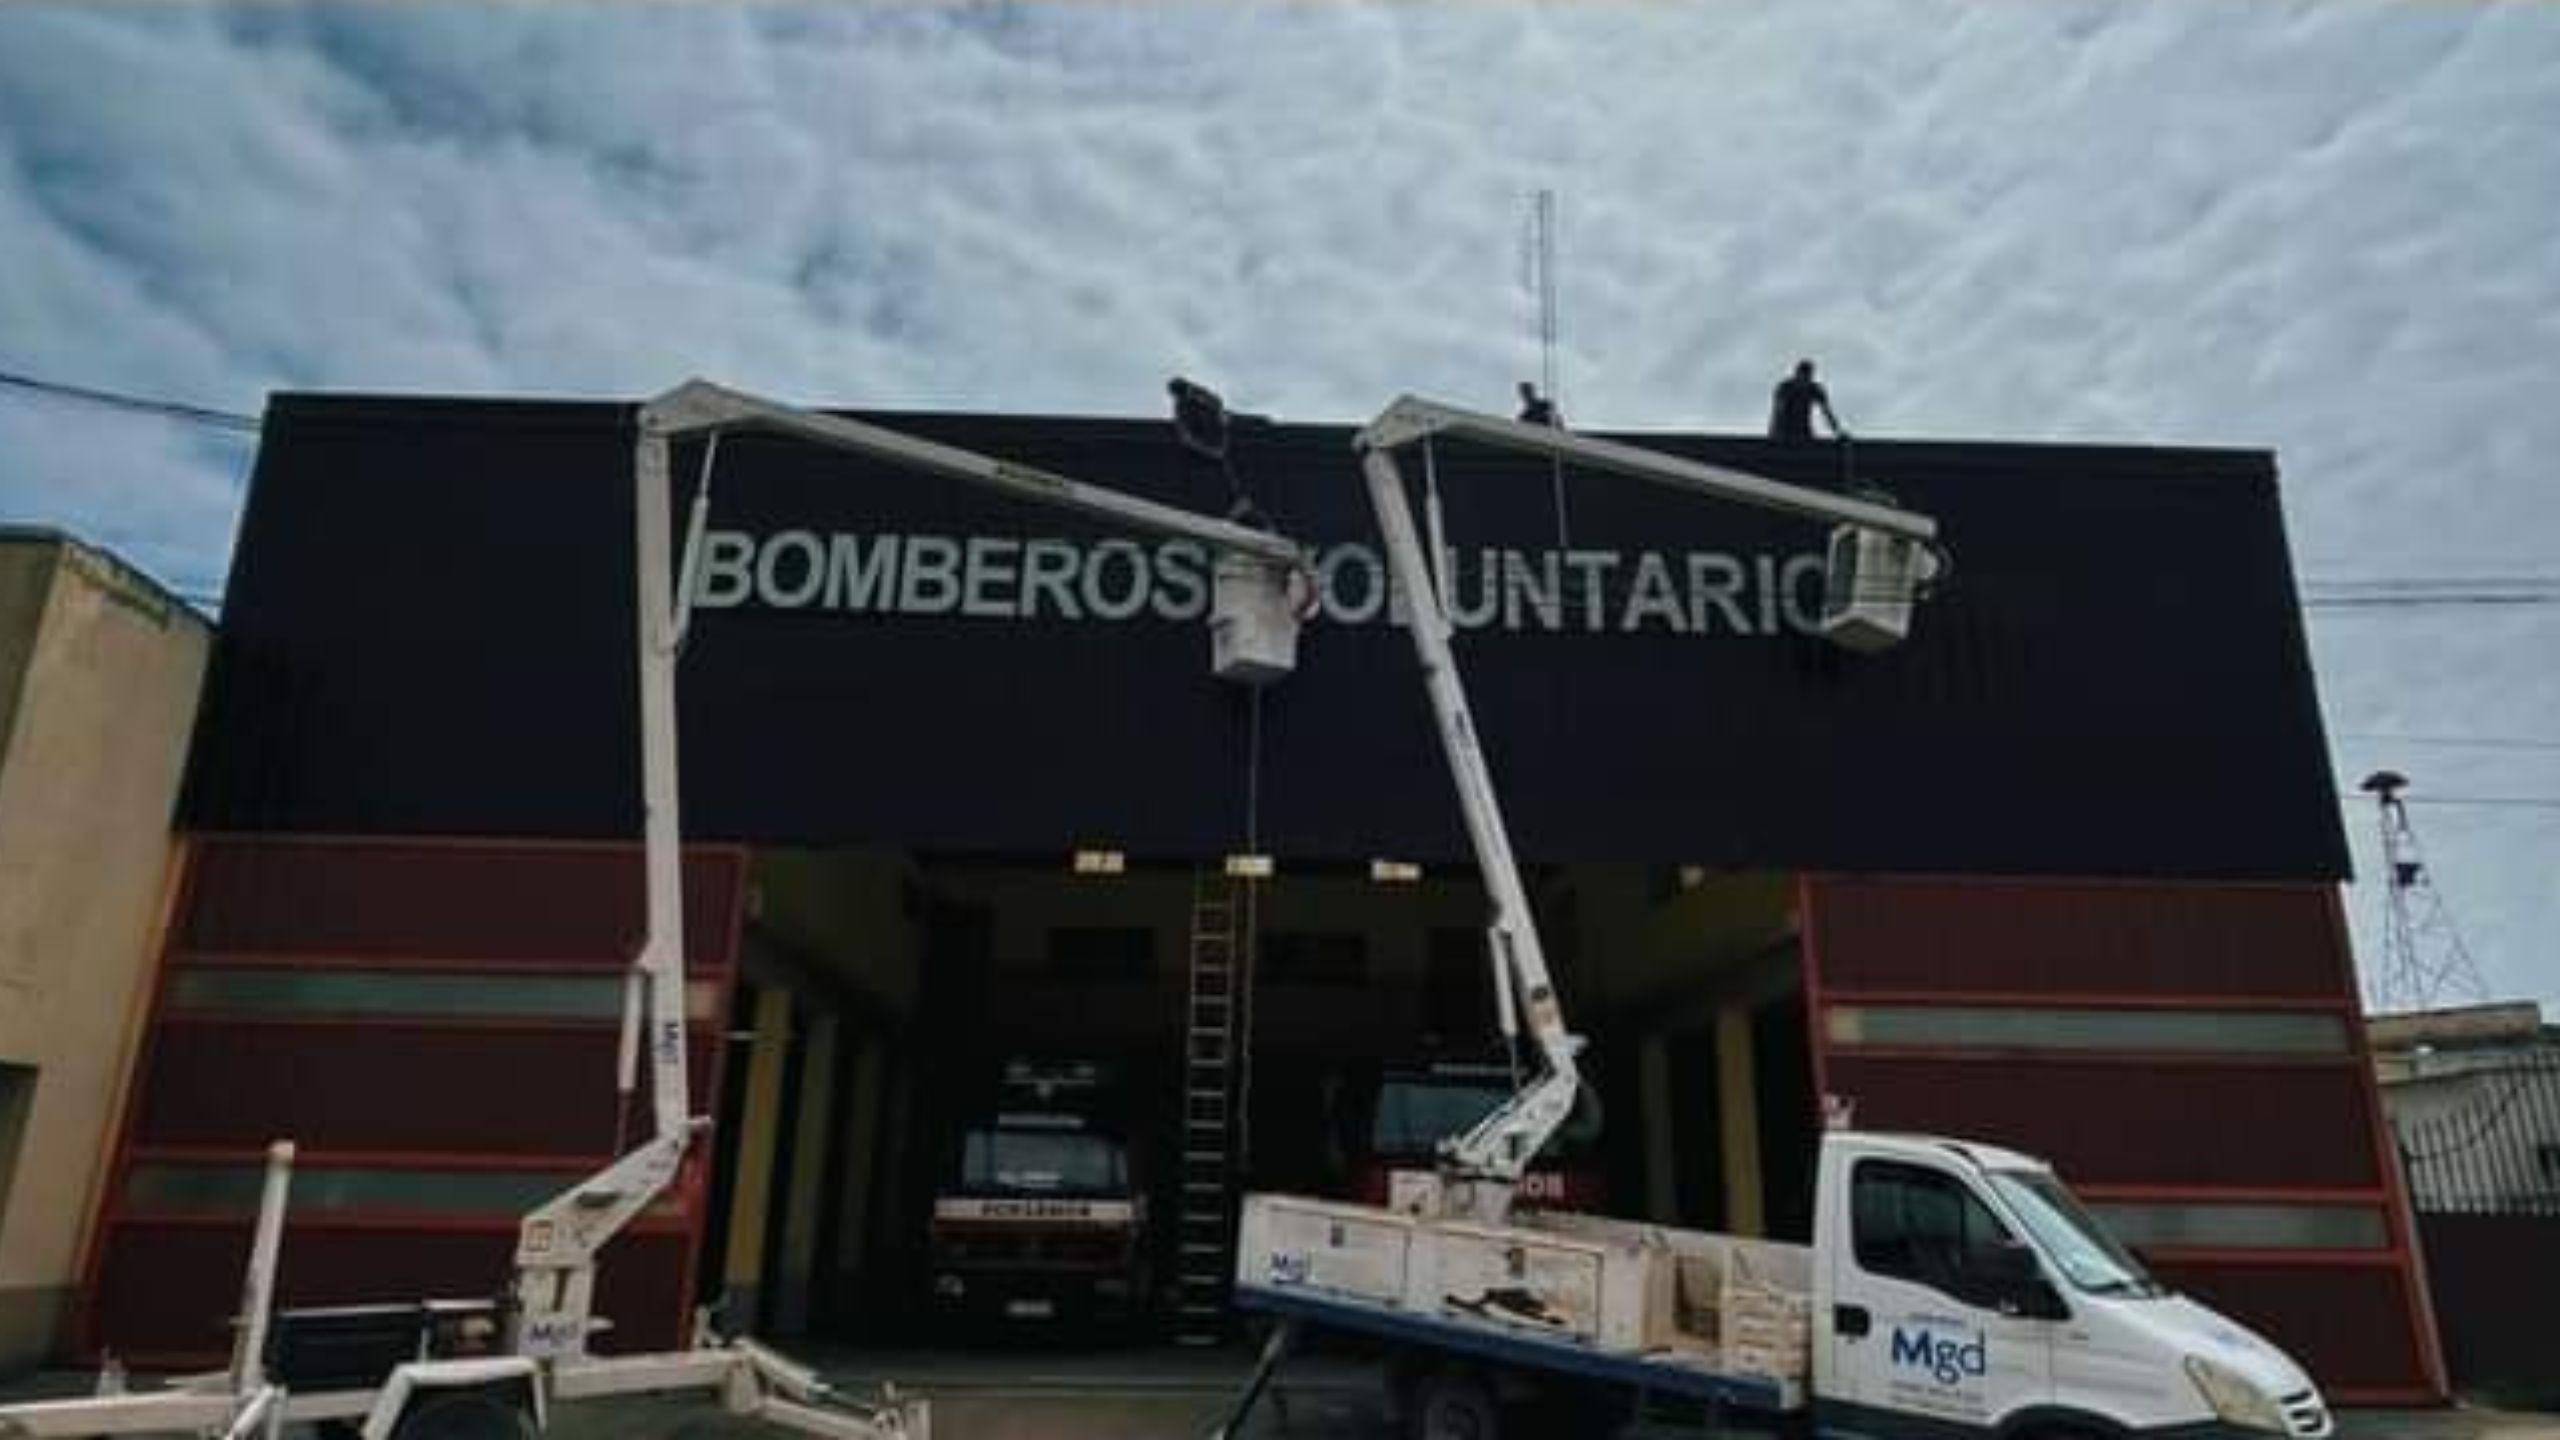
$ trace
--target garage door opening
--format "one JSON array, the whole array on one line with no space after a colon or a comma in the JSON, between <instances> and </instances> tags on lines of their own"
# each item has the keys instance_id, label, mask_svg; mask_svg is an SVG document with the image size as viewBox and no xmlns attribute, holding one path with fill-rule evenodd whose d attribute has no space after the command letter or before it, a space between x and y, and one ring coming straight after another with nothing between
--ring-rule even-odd
<instances>
[{"instance_id":1,"label":"garage door opening","mask_svg":"<svg viewBox=\"0 0 2560 1440\"><path fill-rule=\"evenodd\" d=\"M771 849L756 854L726 1068L701 1287L765 1333L865 1343L977 1343L1041 1327L1141 1341L1173 1332L1183 1300L1185 1183L1201 1174L1195 994L1207 895L1232 893L1237 946L1229 1118L1217 1143L1237 1187L1383 1200L1393 1170L1430 1165L1430 1144L1508 1094L1514 1061L1499 1037L1484 938L1485 890L1464 866L1381 880L1371 866L1281 861L1268 880L1226 882L1217 856L1083 873L1058 859ZM1676 867L1534 866L1527 882L1570 1023L1588 1037L1586 1102L1525 1187L1538 1200L1623 1215L1800 1240L1807 1232L1816 1119L1792 876Z\"/></svg>"}]
</instances>

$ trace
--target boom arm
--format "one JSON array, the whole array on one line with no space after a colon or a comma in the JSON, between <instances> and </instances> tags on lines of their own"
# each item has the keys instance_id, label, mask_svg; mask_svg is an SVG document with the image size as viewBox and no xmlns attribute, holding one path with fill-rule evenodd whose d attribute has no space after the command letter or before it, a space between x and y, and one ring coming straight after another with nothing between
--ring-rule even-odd
<instances>
[{"instance_id":1,"label":"boom arm","mask_svg":"<svg viewBox=\"0 0 2560 1440\"><path fill-rule=\"evenodd\" d=\"M1441 435L1556 458L1661 484L1685 492L1821 520L1920 551L1891 572L1907 587L1933 573L1934 521L1886 505L1820 491L1546 426L1513 421L1407 396L1397 400L1354 438L1394 581L1407 599L1412 639L1467 829L1492 905L1489 939L1506 1033L1514 995L1541 1065L1541 1073L1473 1127L1440 1143L1448 1206L1490 1221L1504 1216L1523 1170L1572 1112L1579 1086L1577 1060L1583 1040L1567 1030L1450 643L1451 625L1414 520L1394 451L1405 445Z\"/></svg>"},{"instance_id":2,"label":"boom arm","mask_svg":"<svg viewBox=\"0 0 2560 1440\"><path fill-rule=\"evenodd\" d=\"M652 1135L601 1172L529 1214L520 1225L513 1323L517 1353L553 1358L582 1356L598 1323L590 1317L596 1252L675 1182L693 1135L710 1122L690 1115L684 1006L683 917L675 677L690 608L693 565L707 515L707 484L692 499L681 591L677 588L670 520L672 443L685 437L751 430L782 434L1103 520L1126 529L1200 542L1237 569L1222 568L1213 598L1213 625L1236 623L1236 607L1283 629L1292 652L1298 617L1288 590L1306 564L1300 548L1283 537L847 418L798 409L694 379L644 404L639 411L634 493L646 927L626 988L619 1085L627 1097L644 1047L650 1074ZM1256 683L1286 669L1287 661L1255 657L1227 672Z\"/></svg>"}]
</instances>

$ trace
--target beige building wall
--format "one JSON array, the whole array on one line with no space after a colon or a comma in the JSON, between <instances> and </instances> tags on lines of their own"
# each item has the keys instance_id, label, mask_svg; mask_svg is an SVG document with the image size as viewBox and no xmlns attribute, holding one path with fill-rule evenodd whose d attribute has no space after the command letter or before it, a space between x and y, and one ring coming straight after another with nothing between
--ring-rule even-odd
<instances>
[{"instance_id":1,"label":"beige building wall","mask_svg":"<svg viewBox=\"0 0 2560 1440\"><path fill-rule=\"evenodd\" d=\"M84 1234L147 994L173 855L172 814L211 640L209 624L141 575L104 554L58 536L0 536L0 1374L59 1356Z\"/></svg>"}]
</instances>

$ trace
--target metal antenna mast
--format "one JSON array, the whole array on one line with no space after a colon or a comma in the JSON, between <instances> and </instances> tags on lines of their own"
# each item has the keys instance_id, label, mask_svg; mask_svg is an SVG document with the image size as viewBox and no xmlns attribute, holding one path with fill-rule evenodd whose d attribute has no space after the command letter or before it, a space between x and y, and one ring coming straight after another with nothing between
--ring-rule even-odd
<instances>
[{"instance_id":1,"label":"metal antenna mast","mask_svg":"<svg viewBox=\"0 0 2560 1440\"><path fill-rule=\"evenodd\" d=\"M1558 340L1559 326L1556 265L1557 232L1555 191L1541 186L1531 197L1528 216L1527 281L1537 307L1537 329L1540 352L1539 394L1553 423L1563 425L1564 407L1560 391ZM1570 548L1569 524L1564 490L1563 461L1560 455L1550 455L1550 479L1559 551Z\"/></svg>"},{"instance_id":2,"label":"metal antenna mast","mask_svg":"<svg viewBox=\"0 0 2560 1440\"><path fill-rule=\"evenodd\" d=\"M1540 392L1562 412L1557 362L1558 312L1555 257L1556 235L1555 191L1542 187L1533 194L1530 205L1530 280L1537 307L1537 330L1540 347Z\"/></svg>"},{"instance_id":3,"label":"metal antenna mast","mask_svg":"<svg viewBox=\"0 0 2560 1440\"><path fill-rule=\"evenodd\" d=\"M2377 799L2386 885L2383 894L2383 942L2381 960L2364 978L2368 1013L2429 1009L2447 1000L2487 1000L2487 989L2424 860L2400 793L2410 784L2406 775L2384 769L2367 776L2359 787Z\"/></svg>"}]
</instances>

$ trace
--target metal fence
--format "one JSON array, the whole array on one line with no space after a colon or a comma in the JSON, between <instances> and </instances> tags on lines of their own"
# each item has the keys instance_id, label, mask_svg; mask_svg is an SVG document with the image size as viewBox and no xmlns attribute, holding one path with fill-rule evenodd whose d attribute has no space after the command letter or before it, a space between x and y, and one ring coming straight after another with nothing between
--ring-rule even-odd
<instances>
[{"instance_id":1,"label":"metal fence","mask_svg":"<svg viewBox=\"0 0 2560 1440\"><path fill-rule=\"evenodd\" d=\"M2514 1052L2461 1072L2385 1088L2385 1093L2414 1210L2437 1214L2560 1216L2560 1048Z\"/></svg>"}]
</instances>

